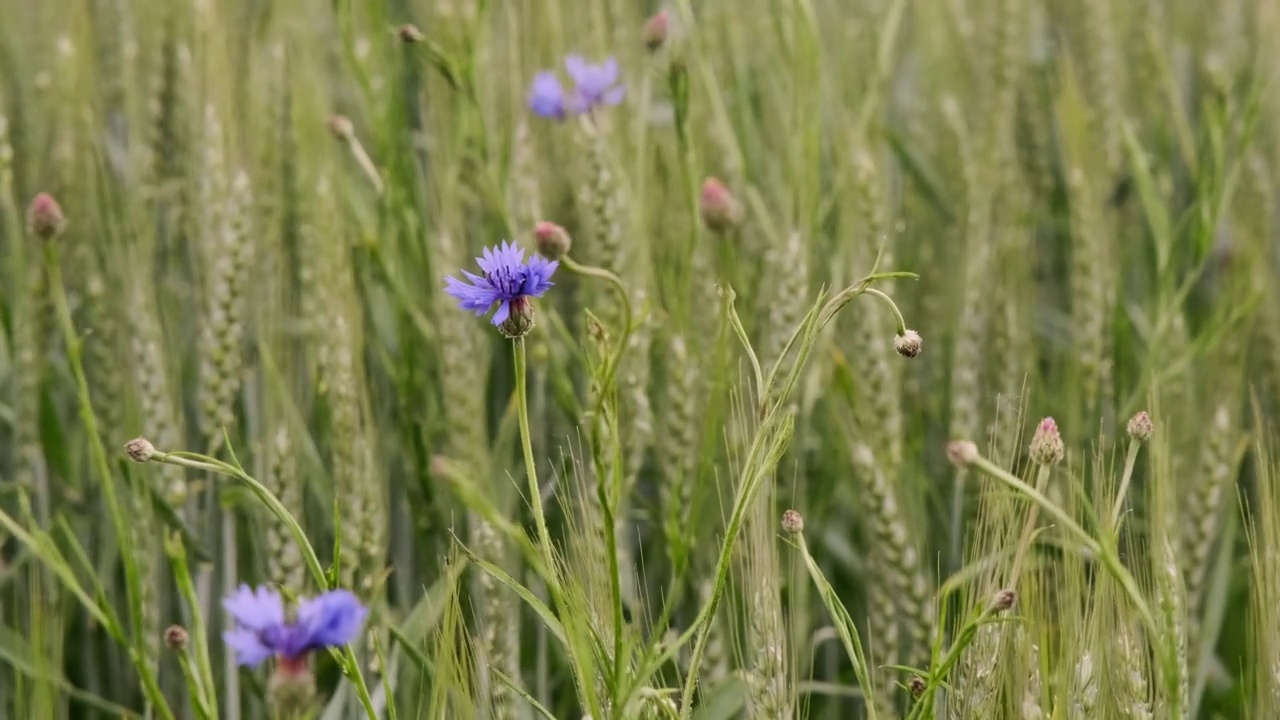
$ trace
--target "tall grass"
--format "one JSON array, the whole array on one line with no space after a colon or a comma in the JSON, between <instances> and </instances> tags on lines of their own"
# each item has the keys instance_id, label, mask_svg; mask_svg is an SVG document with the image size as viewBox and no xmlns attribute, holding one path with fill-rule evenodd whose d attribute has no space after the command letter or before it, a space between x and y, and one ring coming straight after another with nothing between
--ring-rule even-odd
<instances>
[{"instance_id":1,"label":"tall grass","mask_svg":"<svg viewBox=\"0 0 1280 720\"><path fill-rule=\"evenodd\" d=\"M1268 2L864 1L372 0L368 2L54 0L4 4L0 46L0 716L19 718L397 718L717 720L732 718L1280 718L1280 340L1277 190L1276 8ZM371 612L351 642L246 668L221 638L234 624L220 602L242 583L277 588L287 601L349 588ZM504 330L457 307L444 282L504 239L559 259L552 288ZM529 95L538 71L564 72L571 54L618 64L623 100L558 120L532 112Z\"/></svg>"}]
</instances>

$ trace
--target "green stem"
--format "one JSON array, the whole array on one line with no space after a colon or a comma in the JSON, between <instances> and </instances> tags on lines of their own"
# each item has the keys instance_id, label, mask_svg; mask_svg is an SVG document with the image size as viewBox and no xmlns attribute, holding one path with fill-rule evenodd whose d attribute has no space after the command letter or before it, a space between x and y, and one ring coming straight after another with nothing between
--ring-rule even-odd
<instances>
[{"instance_id":1,"label":"green stem","mask_svg":"<svg viewBox=\"0 0 1280 720\"><path fill-rule=\"evenodd\" d=\"M1131 480L1141 442L1137 440L1131 440L1127 450L1125 464L1122 476L1110 517L1110 527L1114 533L1118 533L1121 513L1122 513L1125 499Z\"/></svg>"},{"instance_id":2,"label":"green stem","mask_svg":"<svg viewBox=\"0 0 1280 720\"><path fill-rule=\"evenodd\" d=\"M558 588L558 573L556 567L553 548L542 505L540 491L532 445L532 439L528 414L526 367L527 367L525 342L523 337L516 337L514 341L514 361L519 429L530 496L530 501L539 540L542 547L547 569L549 588Z\"/></svg>"},{"instance_id":3,"label":"green stem","mask_svg":"<svg viewBox=\"0 0 1280 720\"><path fill-rule=\"evenodd\" d=\"M878 298L891 309L896 321L896 330L898 335L904 335L907 330L905 320L900 310L894 301L885 293L877 289L868 287L864 290L865 294Z\"/></svg>"},{"instance_id":4,"label":"green stem","mask_svg":"<svg viewBox=\"0 0 1280 720\"><path fill-rule=\"evenodd\" d=\"M160 689L155 675L142 650L140 634L143 625L141 599L141 582L134 553L132 538L122 512L116 490L115 482L97 424L81 356L81 348L69 307L62 278L57 243L44 242L45 258L51 293L66 346L67 358L77 385L80 416L87 433L93 467L102 485L113 527L120 548L126 583L126 592L131 627L129 656L137 668L147 700L163 719L174 720L174 715Z\"/></svg>"},{"instance_id":5,"label":"green stem","mask_svg":"<svg viewBox=\"0 0 1280 720\"><path fill-rule=\"evenodd\" d=\"M1031 545L1036 522L1038 517L1039 506L1032 505L1022 532L1009 576L1009 589L1016 589L1019 583L1022 566ZM1046 489L1052 466L1041 464L1038 468L1035 488L1037 492L1044 493Z\"/></svg>"}]
</instances>

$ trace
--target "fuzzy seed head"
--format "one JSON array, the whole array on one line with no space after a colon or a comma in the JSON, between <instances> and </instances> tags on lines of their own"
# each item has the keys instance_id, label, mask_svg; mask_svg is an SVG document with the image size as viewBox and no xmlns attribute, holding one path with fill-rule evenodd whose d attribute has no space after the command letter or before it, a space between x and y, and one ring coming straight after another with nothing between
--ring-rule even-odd
<instances>
[{"instance_id":1,"label":"fuzzy seed head","mask_svg":"<svg viewBox=\"0 0 1280 720\"><path fill-rule=\"evenodd\" d=\"M1029 447L1031 459L1039 465L1054 465L1061 462L1065 454L1065 448L1055 420L1051 417L1045 417L1038 425Z\"/></svg>"},{"instance_id":2,"label":"fuzzy seed head","mask_svg":"<svg viewBox=\"0 0 1280 720\"><path fill-rule=\"evenodd\" d=\"M981 456L977 446L974 442L966 440L958 440L949 442L946 448L947 457L951 462L959 467L966 467L973 463Z\"/></svg>"},{"instance_id":3,"label":"fuzzy seed head","mask_svg":"<svg viewBox=\"0 0 1280 720\"><path fill-rule=\"evenodd\" d=\"M904 358L915 358L922 352L922 338L919 333L914 330L908 329L902 334L896 336L894 342L894 346L897 353Z\"/></svg>"},{"instance_id":4,"label":"fuzzy seed head","mask_svg":"<svg viewBox=\"0 0 1280 720\"><path fill-rule=\"evenodd\" d=\"M1146 411L1140 411L1129 420L1127 426L1127 433L1131 439L1142 442L1148 440L1153 433L1154 429L1153 423L1149 415Z\"/></svg>"},{"instance_id":5,"label":"fuzzy seed head","mask_svg":"<svg viewBox=\"0 0 1280 720\"><path fill-rule=\"evenodd\" d=\"M38 193L28 207L26 218L28 231L36 237L46 241L55 239L65 230L66 220L59 203L48 193Z\"/></svg>"},{"instance_id":6,"label":"fuzzy seed head","mask_svg":"<svg viewBox=\"0 0 1280 720\"><path fill-rule=\"evenodd\" d=\"M350 140L354 135L354 126L350 119L342 115L332 115L328 121L328 128L335 138L345 141Z\"/></svg>"},{"instance_id":7,"label":"fuzzy seed head","mask_svg":"<svg viewBox=\"0 0 1280 720\"><path fill-rule=\"evenodd\" d=\"M572 244L572 238L563 227L548 221L540 221L536 223L534 231L535 241L538 253L551 260L558 260L570 251Z\"/></svg>"},{"instance_id":8,"label":"fuzzy seed head","mask_svg":"<svg viewBox=\"0 0 1280 720\"><path fill-rule=\"evenodd\" d=\"M1016 594L1014 590L1010 589L1004 589L995 593L991 602L991 607L993 611L1000 612L1012 608L1016 600Z\"/></svg>"},{"instance_id":9,"label":"fuzzy seed head","mask_svg":"<svg viewBox=\"0 0 1280 720\"><path fill-rule=\"evenodd\" d=\"M783 530L789 534L794 535L802 533L804 528L804 520L802 515L797 511L793 509L787 509L782 516L781 523Z\"/></svg>"},{"instance_id":10,"label":"fuzzy seed head","mask_svg":"<svg viewBox=\"0 0 1280 720\"><path fill-rule=\"evenodd\" d=\"M410 44L420 42L425 38L422 33L414 24L404 24L398 30L398 35L401 41L406 44Z\"/></svg>"},{"instance_id":11,"label":"fuzzy seed head","mask_svg":"<svg viewBox=\"0 0 1280 720\"><path fill-rule=\"evenodd\" d=\"M182 651L186 648L189 638L187 630L179 625L170 625L164 632L164 643L171 649L175 651Z\"/></svg>"},{"instance_id":12,"label":"fuzzy seed head","mask_svg":"<svg viewBox=\"0 0 1280 720\"><path fill-rule=\"evenodd\" d=\"M155 448L149 440L139 437L128 442L125 446L125 451L129 458L135 462L144 463L150 461L158 454Z\"/></svg>"},{"instance_id":13,"label":"fuzzy seed head","mask_svg":"<svg viewBox=\"0 0 1280 720\"><path fill-rule=\"evenodd\" d=\"M737 200L721 181L713 177L708 177L703 184L700 197L700 214L705 225L715 233L725 233L737 227L742 222L742 209Z\"/></svg>"},{"instance_id":14,"label":"fuzzy seed head","mask_svg":"<svg viewBox=\"0 0 1280 720\"><path fill-rule=\"evenodd\" d=\"M643 37L646 47L651 51L655 51L662 47L667 39L670 29L670 18L668 10L664 9L651 16L645 23L643 30Z\"/></svg>"}]
</instances>

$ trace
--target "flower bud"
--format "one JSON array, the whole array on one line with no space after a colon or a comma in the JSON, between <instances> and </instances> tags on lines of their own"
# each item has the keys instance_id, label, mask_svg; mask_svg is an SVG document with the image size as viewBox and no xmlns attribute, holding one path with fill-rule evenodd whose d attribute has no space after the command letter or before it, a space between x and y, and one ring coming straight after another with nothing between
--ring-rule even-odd
<instances>
[{"instance_id":1,"label":"flower bud","mask_svg":"<svg viewBox=\"0 0 1280 720\"><path fill-rule=\"evenodd\" d=\"M705 225L715 233L724 233L735 228L741 223L743 211L740 204L724 184L714 177L708 177L703 184L700 197L700 214Z\"/></svg>"},{"instance_id":2,"label":"flower bud","mask_svg":"<svg viewBox=\"0 0 1280 720\"><path fill-rule=\"evenodd\" d=\"M949 460L959 467L966 467L979 459L980 454L976 444L971 441L966 440L950 441L945 449Z\"/></svg>"},{"instance_id":3,"label":"flower bud","mask_svg":"<svg viewBox=\"0 0 1280 720\"><path fill-rule=\"evenodd\" d=\"M423 41L424 36L420 30L413 24L404 24L398 30L398 35L401 41L406 44L410 44Z\"/></svg>"},{"instance_id":4,"label":"flower bud","mask_svg":"<svg viewBox=\"0 0 1280 720\"><path fill-rule=\"evenodd\" d=\"M533 306L529 297L522 295L509 302L510 309L508 318L499 325L500 332L508 339L513 339L525 336L535 326Z\"/></svg>"},{"instance_id":5,"label":"flower bud","mask_svg":"<svg viewBox=\"0 0 1280 720\"><path fill-rule=\"evenodd\" d=\"M138 437L126 443L125 448L126 453L130 459L136 462L143 463L150 461L158 454L151 442L144 438Z\"/></svg>"},{"instance_id":6,"label":"flower bud","mask_svg":"<svg viewBox=\"0 0 1280 720\"><path fill-rule=\"evenodd\" d=\"M782 516L781 523L783 530L789 534L793 535L802 533L804 528L804 521L802 516L798 511L791 509L787 509Z\"/></svg>"},{"instance_id":7,"label":"flower bud","mask_svg":"<svg viewBox=\"0 0 1280 720\"><path fill-rule=\"evenodd\" d=\"M171 649L175 651L182 651L186 648L189 638L187 630L179 625L171 625L164 631L164 643Z\"/></svg>"},{"instance_id":8,"label":"flower bud","mask_svg":"<svg viewBox=\"0 0 1280 720\"><path fill-rule=\"evenodd\" d=\"M1010 589L1002 589L994 594L992 598L990 608L995 612L1000 612L1012 608L1016 600L1016 594L1014 590Z\"/></svg>"},{"instance_id":9,"label":"flower bud","mask_svg":"<svg viewBox=\"0 0 1280 720\"><path fill-rule=\"evenodd\" d=\"M656 51L666 42L670 28L670 19L668 10L664 9L651 16L646 22L643 29L643 37L646 47L651 51Z\"/></svg>"},{"instance_id":10,"label":"flower bud","mask_svg":"<svg viewBox=\"0 0 1280 720\"><path fill-rule=\"evenodd\" d=\"M1154 430L1153 423L1149 415L1146 411L1140 411L1131 418L1127 425L1127 433L1131 439L1142 442L1148 440L1152 435Z\"/></svg>"},{"instance_id":11,"label":"flower bud","mask_svg":"<svg viewBox=\"0 0 1280 720\"><path fill-rule=\"evenodd\" d=\"M354 126L350 119L342 115L332 115L328 121L328 127L332 135L339 140L350 140L354 134Z\"/></svg>"},{"instance_id":12,"label":"flower bud","mask_svg":"<svg viewBox=\"0 0 1280 720\"><path fill-rule=\"evenodd\" d=\"M47 193L39 193L31 202L28 208L26 218L28 231L33 235L45 241L55 239L65 230L66 222L65 217L57 201Z\"/></svg>"},{"instance_id":13,"label":"flower bud","mask_svg":"<svg viewBox=\"0 0 1280 720\"><path fill-rule=\"evenodd\" d=\"M1052 417L1045 417L1039 424L1031 441L1029 448L1031 459L1039 465L1055 465L1062 461L1065 454L1065 448L1055 421Z\"/></svg>"},{"instance_id":14,"label":"flower bud","mask_svg":"<svg viewBox=\"0 0 1280 720\"><path fill-rule=\"evenodd\" d=\"M913 697L918 698L922 696L927 686L925 680L919 676L913 676L909 682L909 689Z\"/></svg>"},{"instance_id":15,"label":"flower bud","mask_svg":"<svg viewBox=\"0 0 1280 720\"><path fill-rule=\"evenodd\" d=\"M554 223L546 221L538 221L535 226L534 233L536 246L539 254L551 260L558 260L570 251L572 244L572 238L564 228Z\"/></svg>"},{"instance_id":16,"label":"flower bud","mask_svg":"<svg viewBox=\"0 0 1280 720\"><path fill-rule=\"evenodd\" d=\"M922 338L917 331L908 329L902 334L896 336L894 342L894 346L897 353L901 356L907 358L914 358L918 356L922 350Z\"/></svg>"}]
</instances>

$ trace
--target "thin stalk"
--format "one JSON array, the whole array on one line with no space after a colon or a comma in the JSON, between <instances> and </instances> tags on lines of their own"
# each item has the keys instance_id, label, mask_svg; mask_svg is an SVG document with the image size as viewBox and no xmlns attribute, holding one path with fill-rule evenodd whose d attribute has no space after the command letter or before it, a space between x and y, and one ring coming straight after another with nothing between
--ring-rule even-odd
<instances>
[{"instance_id":1,"label":"thin stalk","mask_svg":"<svg viewBox=\"0 0 1280 720\"><path fill-rule=\"evenodd\" d=\"M1132 438L1127 449L1125 464L1120 484L1117 491L1117 495L1110 516L1110 528L1116 533L1119 529L1120 517L1122 512L1126 495L1131 482L1132 476L1140 446L1140 441Z\"/></svg>"},{"instance_id":2,"label":"thin stalk","mask_svg":"<svg viewBox=\"0 0 1280 720\"><path fill-rule=\"evenodd\" d=\"M90 446L91 461L102 485L124 567L130 622L130 639L128 653L139 674L147 700L163 719L174 720L174 716L159 686L154 672L144 656L139 635L142 626L141 583L133 547L132 536L123 516L116 490L115 481L97 425L81 355L81 347L70 311L61 272L57 242L44 242L45 258L51 293L66 346L67 358L77 385L80 416L85 428Z\"/></svg>"},{"instance_id":3,"label":"thin stalk","mask_svg":"<svg viewBox=\"0 0 1280 720\"><path fill-rule=\"evenodd\" d=\"M541 495L532 445L532 439L528 414L526 369L527 365L525 341L523 337L516 337L513 343L513 348L518 418L524 462L529 489L531 507L539 540L546 562L549 585L554 595L558 595L558 574L555 563L554 552L546 522L541 500Z\"/></svg>"},{"instance_id":4,"label":"thin stalk","mask_svg":"<svg viewBox=\"0 0 1280 720\"><path fill-rule=\"evenodd\" d=\"M1012 590L1017 588L1023 563L1032 543L1032 537L1038 517L1039 505L1032 505L1018 543L1016 554L1011 569L1009 579L1009 586ZM1042 494L1046 491L1051 469L1050 465L1040 464L1038 468L1035 486L1036 491Z\"/></svg>"}]
</instances>

